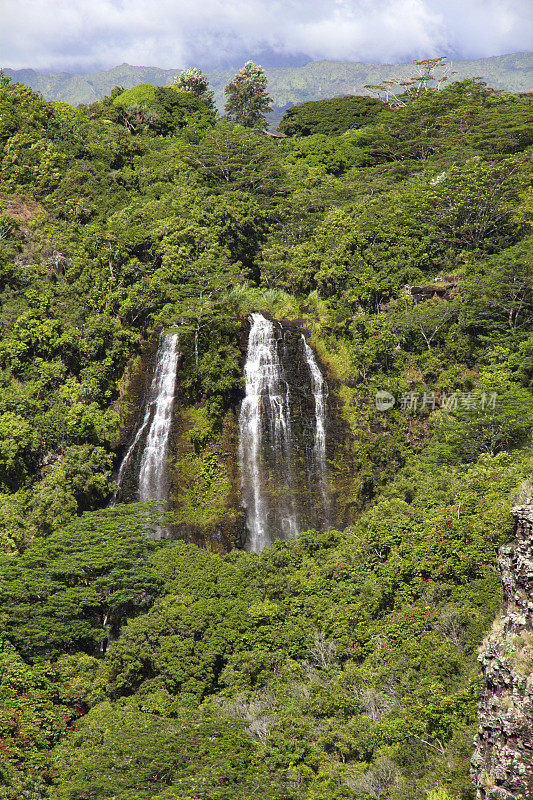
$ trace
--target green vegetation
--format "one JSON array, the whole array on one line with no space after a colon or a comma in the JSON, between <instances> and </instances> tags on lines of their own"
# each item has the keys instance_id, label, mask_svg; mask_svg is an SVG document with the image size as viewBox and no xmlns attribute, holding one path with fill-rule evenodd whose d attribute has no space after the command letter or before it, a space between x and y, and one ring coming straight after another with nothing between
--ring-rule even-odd
<instances>
[{"instance_id":1,"label":"green vegetation","mask_svg":"<svg viewBox=\"0 0 533 800\"><path fill-rule=\"evenodd\" d=\"M181 91L193 93L196 96L207 106L209 110L214 111L213 91L209 90L209 84L205 75L197 68L189 68L179 73L174 79L172 85Z\"/></svg>"},{"instance_id":2,"label":"green vegetation","mask_svg":"<svg viewBox=\"0 0 533 800\"><path fill-rule=\"evenodd\" d=\"M298 67L267 68L269 89L279 119L286 107L309 101L339 97L349 94L363 94L365 84L378 84L393 77L408 78L413 75L413 66L409 64L381 65L358 62L335 62L323 60ZM117 85L130 88L143 83L164 86L172 83L178 70L123 64L105 71L81 75L72 75L68 73L43 73L33 70L6 70L6 74L40 92L49 100L65 101L74 105L102 100ZM469 61L453 61L454 79L459 80L482 75L490 86L498 90L513 92L531 91L531 53L517 53ZM225 104L224 88L233 76L232 70L218 70L205 75L215 92L215 104L221 110Z\"/></svg>"},{"instance_id":3,"label":"green vegetation","mask_svg":"<svg viewBox=\"0 0 533 800\"><path fill-rule=\"evenodd\" d=\"M306 136L313 134L325 134L329 136L343 133L351 129L361 128L372 121L383 108L382 102L373 98L362 96L348 96L344 97L305 103L287 109L279 126L279 130L289 135Z\"/></svg>"},{"instance_id":4,"label":"green vegetation","mask_svg":"<svg viewBox=\"0 0 533 800\"><path fill-rule=\"evenodd\" d=\"M267 77L261 66L255 64L249 60L227 85L224 91L227 98L225 108L230 119L247 127L253 128L265 122L265 114L271 111L271 99L267 92Z\"/></svg>"},{"instance_id":5,"label":"green vegetation","mask_svg":"<svg viewBox=\"0 0 533 800\"><path fill-rule=\"evenodd\" d=\"M511 506L532 469L533 377L533 240L531 228L531 98L526 95L495 92L479 81L466 80L420 94L403 107L382 106L356 130L303 131L279 142L212 114L197 93L150 86L116 87L103 101L72 110L4 77L0 78L0 799L5 800L374 800L473 800L468 770L481 678L475 654L501 602L495 550L512 536ZM246 315L256 309L303 326L327 375L339 443L329 470L341 531L308 531L254 555L233 546L242 527L236 459L236 415L241 397ZM162 524L158 506L125 505L105 508L114 491L113 470L130 433L145 361L160 329L180 323L179 398L171 457L173 502L169 521L192 531L205 546L145 535ZM530 665L530 641L515 649L520 670ZM392 393L396 402L387 411L376 408L377 391ZM304 119L306 108L288 116Z\"/></svg>"},{"instance_id":6,"label":"green vegetation","mask_svg":"<svg viewBox=\"0 0 533 800\"><path fill-rule=\"evenodd\" d=\"M178 92L170 88L158 88L148 84L144 84L125 91L114 97L113 104L117 111L117 116L111 119L122 124L132 133L137 134L143 130L152 131L156 134L163 135L171 134L189 124L195 123L201 126L208 126L212 121L212 117L204 101L192 92L182 91Z\"/></svg>"}]
</instances>

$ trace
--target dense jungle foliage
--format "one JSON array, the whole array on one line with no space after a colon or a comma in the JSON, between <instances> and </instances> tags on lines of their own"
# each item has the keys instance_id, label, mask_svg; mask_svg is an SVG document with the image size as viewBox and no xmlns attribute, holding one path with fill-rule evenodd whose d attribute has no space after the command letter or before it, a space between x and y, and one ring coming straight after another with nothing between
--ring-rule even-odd
<instances>
[{"instance_id":1,"label":"dense jungle foliage","mask_svg":"<svg viewBox=\"0 0 533 800\"><path fill-rule=\"evenodd\" d=\"M305 136L318 133L332 135L343 133L347 130L362 127L373 120L383 109L383 103L376 98L360 96L347 96L345 97L304 103L287 109L280 124L279 129L287 135Z\"/></svg>"},{"instance_id":2,"label":"dense jungle foliage","mask_svg":"<svg viewBox=\"0 0 533 800\"><path fill-rule=\"evenodd\" d=\"M46 102L29 88L0 79L0 798L7 800L251 800L473 800L468 771L481 678L475 654L501 602L496 548L512 536L511 507L531 473L530 435L533 418L531 96L492 92L482 81L467 80L424 93L402 108L383 107L359 128L274 140L212 115L193 94L141 86L86 107ZM128 371L154 330L181 322L180 392L193 417L192 450L207 497L216 477L210 448L242 393L242 356L239 343L247 313L255 310L302 321L337 393L354 442L351 492L358 508L357 522L341 531L307 532L256 554L234 549L227 553L144 535L163 513L157 506L107 505L128 412ZM396 397L394 408L376 408L378 390Z\"/></svg>"}]
</instances>

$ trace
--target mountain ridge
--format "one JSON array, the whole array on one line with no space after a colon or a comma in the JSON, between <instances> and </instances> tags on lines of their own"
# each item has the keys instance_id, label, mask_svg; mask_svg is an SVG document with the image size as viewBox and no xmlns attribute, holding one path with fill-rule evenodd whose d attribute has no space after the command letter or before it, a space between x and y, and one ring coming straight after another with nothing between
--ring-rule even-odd
<instances>
[{"instance_id":1,"label":"mountain ridge","mask_svg":"<svg viewBox=\"0 0 533 800\"><path fill-rule=\"evenodd\" d=\"M320 60L297 67L266 68L275 113L289 106L304 102L349 94L366 93L364 83L377 83L392 76L408 77L412 72L413 64L382 64ZM181 68L170 69L122 64L106 70L77 75L72 73L34 70L30 68L18 70L4 69L5 74L39 92L48 100L64 101L74 105L82 103L87 104L100 100L118 84L127 89L143 82L159 86L170 83ZM455 71L454 79L480 76L494 89L512 91L533 91L533 53L525 52L479 59L450 62L450 69ZM207 76L214 90L217 107L221 110L224 104L224 87L234 75L235 69L208 71Z\"/></svg>"}]
</instances>

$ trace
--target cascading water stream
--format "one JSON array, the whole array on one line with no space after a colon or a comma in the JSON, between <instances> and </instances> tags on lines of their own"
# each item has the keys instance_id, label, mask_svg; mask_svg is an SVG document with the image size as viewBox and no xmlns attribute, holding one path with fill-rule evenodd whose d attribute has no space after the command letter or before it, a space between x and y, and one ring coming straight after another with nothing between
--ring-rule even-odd
<instances>
[{"instance_id":1,"label":"cascading water stream","mask_svg":"<svg viewBox=\"0 0 533 800\"><path fill-rule=\"evenodd\" d=\"M249 533L249 549L259 551L277 538L287 538L295 535L298 530L291 462L291 432L288 385L284 378L278 350L281 343L273 323L255 312L250 318L251 325L244 373L245 381L245 396L242 403L239 421L239 452L243 506L246 510ZM271 491L273 478L279 486L275 503L272 502Z\"/></svg>"},{"instance_id":2,"label":"cascading water stream","mask_svg":"<svg viewBox=\"0 0 533 800\"><path fill-rule=\"evenodd\" d=\"M288 539L302 530L325 530L330 526L332 517L327 464L328 388L313 351L296 327L269 320L258 312L249 316L250 326L247 354L244 368L245 396L242 402L239 420L239 457L241 476L242 502L247 518L247 549L258 551L280 539Z\"/></svg>"},{"instance_id":3,"label":"cascading water stream","mask_svg":"<svg viewBox=\"0 0 533 800\"><path fill-rule=\"evenodd\" d=\"M139 499L143 502L159 499L166 499L168 495L167 460L168 454L168 445L171 427L178 359L178 350L179 338L177 334L164 336L150 391L154 405L154 414L146 438L140 465L138 484L139 484Z\"/></svg>"},{"instance_id":4,"label":"cascading water stream","mask_svg":"<svg viewBox=\"0 0 533 800\"><path fill-rule=\"evenodd\" d=\"M138 443L147 427L150 420L152 409L151 405L147 403L143 421L137 431L133 441L121 462L117 477L118 490L114 495L110 503L110 507L114 507L117 501L117 497L123 482L124 476L130 464L133 454Z\"/></svg>"},{"instance_id":5,"label":"cascading water stream","mask_svg":"<svg viewBox=\"0 0 533 800\"><path fill-rule=\"evenodd\" d=\"M314 462L322 499L326 525L330 524L330 507L327 477L326 444L326 420L327 398L327 385L317 364L313 351L302 334L301 337L306 361L309 369L311 381L311 388L314 400L315 408L314 451Z\"/></svg>"},{"instance_id":6,"label":"cascading water stream","mask_svg":"<svg viewBox=\"0 0 533 800\"><path fill-rule=\"evenodd\" d=\"M133 440L124 457L118 472L117 481L120 491L126 474L130 472L134 474L137 499L142 502L153 500L165 500L168 496L167 462L169 437L171 428L178 360L178 350L179 338L177 334L167 334L162 336L156 356L156 363L146 402L144 418ZM115 505L117 496L115 495L110 505Z\"/></svg>"}]
</instances>

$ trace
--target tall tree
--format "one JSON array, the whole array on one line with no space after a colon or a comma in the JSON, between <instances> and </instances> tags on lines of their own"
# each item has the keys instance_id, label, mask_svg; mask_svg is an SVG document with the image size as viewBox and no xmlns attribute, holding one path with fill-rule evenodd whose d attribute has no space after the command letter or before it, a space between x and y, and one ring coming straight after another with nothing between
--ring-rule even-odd
<instances>
[{"instance_id":1,"label":"tall tree","mask_svg":"<svg viewBox=\"0 0 533 800\"><path fill-rule=\"evenodd\" d=\"M261 66L255 64L249 60L225 88L225 94L227 98L225 109L229 116L237 122L247 127L252 127L265 120L264 114L271 111L272 98L267 94L267 77Z\"/></svg>"},{"instance_id":2,"label":"tall tree","mask_svg":"<svg viewBox=\"0 0 533 800\"><path fill-rule=\"evenodd\" d=\"M194 67L182 71L175 77L172 85L179 89L180 91L189 92L193 94L201 100L211 111L215 112L214 99L213 101L214 94L212 90L209 90L209 84L207 78L199 68Z\"/></svg>"},{"instance_id":3,"label":"tall tree","mask_svg":"<svg viewBox=\"0 0 533 800\"><path fill-rule=\"evenodd\" d=\"M381 84L367 84L363 86L375 93L377 97L388 104L390 108L406 106L410 102L415 99L423 92L427 92L430 87L441 90L451 75L456 74L455 70L450 70L446 62L446 57L442 56L413 62L416 74L409 78L393 77L387 80L383 80Z\"/></svg>"}]
</instances>

